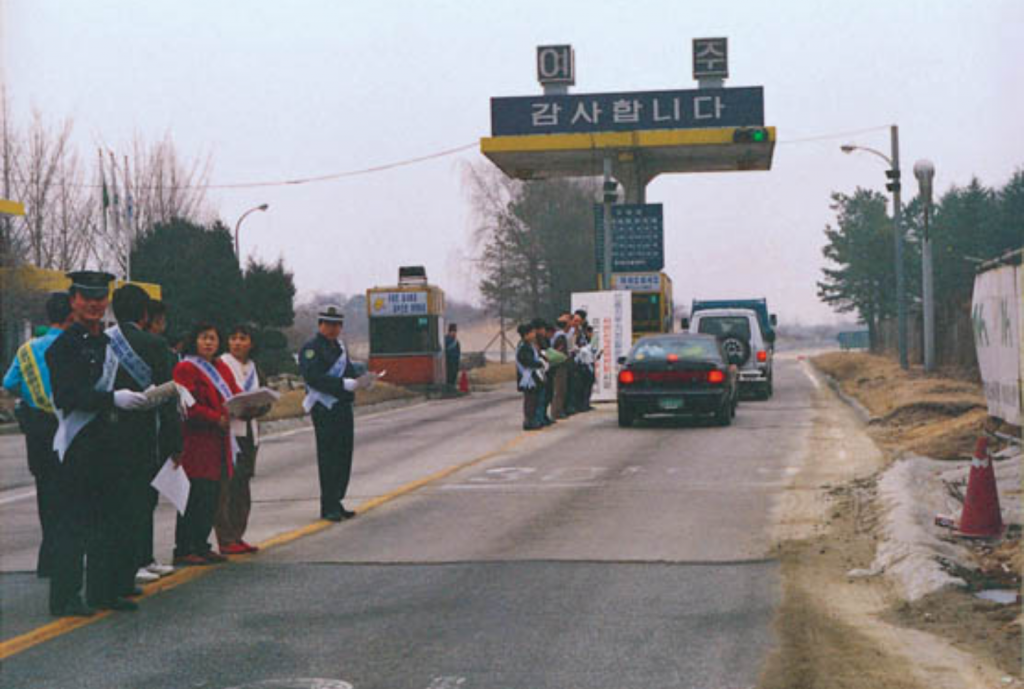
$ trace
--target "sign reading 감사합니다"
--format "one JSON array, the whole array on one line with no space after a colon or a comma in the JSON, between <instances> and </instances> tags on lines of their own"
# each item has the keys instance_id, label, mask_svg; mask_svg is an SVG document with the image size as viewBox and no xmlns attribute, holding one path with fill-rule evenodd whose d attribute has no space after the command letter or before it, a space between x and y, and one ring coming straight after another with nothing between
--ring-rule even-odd
<instances>
[{"instance_id":1,"label":"sign reading \uac10\uc0ac\ud569\ub2c8\ub2e4","mask_svg":"<svg viewBox=\"0 0 1024 689\"><path fill-rule=\"evenodd\" d=\"M742 87L640 92L532 96L491 98L492 136L508 136L541 134L733 127L764 126L763 87Z\"/></svg>"},{"instance_id":2,"label":"sign reading \uac10\uc0ac\ud569\ub2c8\ub2e4","mask_svg":"<svg viewBox=\"0 0 1024 689\"><path fill-rule=\"evenodd\" d=\"M370 312L372 317L419 316L428 315L428 293L424 291L376 291L371 294Z\"/></svg>"},{"instance_id":3,"label":"sign reading \uac10\uc0ac\ud569\ub2c8\ub2e4","mask_svg":"<svg viewBox=\"0 0 1024 689\"><path fill-rule=\"evenodd\" d=\"M1021 405L1021 378L1022 336L1021 329L1024 324L1024 284L1024 266L1005 265L976 275L972 301L972 321L976 351L989 414L1017 426L1024 424Z\"/></svg>"},{"instance_id":4,"label":"sign reading \uac10\uc0ac\ud569\ub2c8\ub2e4","mask_svg":"<svg viewBox=\"0 0 1024 689\"><path fill-rule=\"evenodd\" d=\"M614 204L612 208L612 272L659 272L664 266L664 233L662 204ZM604 254L603 205L594 204L596 266L599 274L603 271Z\"/></svg>"}]
</instances>

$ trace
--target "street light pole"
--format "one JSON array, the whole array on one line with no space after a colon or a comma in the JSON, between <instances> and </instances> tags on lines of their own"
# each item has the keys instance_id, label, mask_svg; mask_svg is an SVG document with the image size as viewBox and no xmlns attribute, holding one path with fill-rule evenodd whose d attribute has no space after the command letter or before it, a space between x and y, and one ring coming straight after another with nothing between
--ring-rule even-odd
<instances>
[{"instance_id":1,"label":"street light pole","mask_svg":"<svg viewBox=\"0 0 1024 689\"><path fill-rule=\"evenodd\" d=\"M236 223L234 235L234 246L237 260L240 266L241 264L241 260L239 244L239 233L240 227L244 219L250 214L256 211L268 211L269 205L265 203L252 208L246 211L241 215Z\"/></svg>"},{"instance_id":2,"label":"street light pole","mask_svg":"<svg viewBox=\"0 0 1024 689\"><path fill-rule=\"evenodd\" d=\"M897 335L900 366L906 370L909 366L907 339L907 298L905 284L903 253L903 236L899 152L898 125L892 125L890 129L891 139L891 157L872 148L850 144L842 145L841 150L848 154L858 150L873 154L886 162L891 168L885 172L890 181L885 187L893 194L894 254L896 279L897 317Z\"/></svg>"},{"instance_id":3,"label":"street light pole","mask_svg":"<svg viewBox=\"0 0 1024 689\"><path fill-rule=\"evenodd\" d=\"M922 273L922 285L924 332L924 367L926 372L933 372L935 364L934 302L933 289L932 251L929 226L932 202L932 184L935 172L934 164L927 160L918 160L914 166L914 173L919 185L919 191L923 204Z\"/></svg>"}]
</instances>

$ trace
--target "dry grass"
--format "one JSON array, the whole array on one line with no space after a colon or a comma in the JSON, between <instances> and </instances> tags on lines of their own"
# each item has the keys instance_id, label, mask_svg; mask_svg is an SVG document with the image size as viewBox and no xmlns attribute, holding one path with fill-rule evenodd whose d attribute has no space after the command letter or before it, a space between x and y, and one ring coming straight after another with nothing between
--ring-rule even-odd
<instances>
[{"instance_id":1,"label":"dry grass","mask_svg":"<svg viewBox=\"0 0 1024 689\"><path fill-rule=\"evenodd\" d=\"M403 387L383 382L377 382L371 390L357 390L355 404L359 406L406 398L416 397L418 394ZM271 411L263 420L268 421L300 417L304 414L302 404L305 392L300 389L282 391L280 400L276 403Z\"/></svg>"},{"instance_id":2,"label":"dry grass","mask_svg":"<svg viewBox=\"0 0 1024 689\"><path fill-rule=\"evenodd\" d=\"M970 454L975 440L987 422L987 408L980 384L964 379L925 374L921 369L902 370L896 362L888 358L862 353L833 352L815 357L812 362L821 370L836 380L845 393L857 399L872 414L872 435L890 450L913 452L941 459L958 459Z\"/></svg>"},{"instance_id":3,"label":"dry grass","mask_svg":"<svg viewBox=\"0 0 1024 689\"><path fill-rule=\"evenodd\" d=\"M516 377L516 369L514 363L510 362L505 364L488 363L487 365L481 368L471 369L468 374L471 385L497 385L503 383L514 381Z\"/></svg>"}]
</instances>

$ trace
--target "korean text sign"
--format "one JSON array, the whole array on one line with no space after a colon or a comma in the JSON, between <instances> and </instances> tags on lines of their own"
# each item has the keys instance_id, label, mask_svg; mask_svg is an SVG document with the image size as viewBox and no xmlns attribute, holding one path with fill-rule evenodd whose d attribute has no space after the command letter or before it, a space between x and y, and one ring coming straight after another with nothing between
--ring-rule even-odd
<instances>
[{"instance_id":1,"label":"korean text sign","mask_svg":"<svg viewBox=\"0 0 1024 689\"><path fill-rule=\"evenodd\" d=\"M976 351L989 414L1015 425L1022 425L1021 388L1022 335L1021 330L1024 325L1024 271L1021 266L1004 266L978 274L975 280L972 302L972 321Z\"/></svg>"},{"instance_id":2,"label":"korean text sign","mask_svg":"<svg viewBox=\"0 0 1024 689\"><path fill-rule=\"evenodd\" d=\"M371 316L376 317L413 316L423 316L428 315L428 293L424 291L379 291L371 293Z\"/></svg>"},{"instance_id":3,"label":"korean text sign","mask_svg":"<svg viewBox=\"0 0 1024 689\"><path fill-rule=\"evenodd\" d=\"M763 87L744 87L690 90L491 98L492 136L644 130L764 126Z\"/></svg>"},{"instance_id":4,"label":"korean text sign","mask_svg":"<svg viewBox=\"0 0 1024 689\"><path fill-rule=\"evenodd\" d=\"M593 327L597 349L601 354L595 365L595 381L593 395L594 401L615 401L617 393L618 359L627 355L632 345L632 304L631 293L624 291L601 291L593 292L573 293L571 297L571 307L573 311L581 309L586 310L588 323Z\"/></svg>"},{"instance_id":5,"label":"korean text sign","mask_svg":"<svg viewBox=\"0 0 1024 689\"><path fill-rule=\"evenodd\" d=\"M662 204L614 204L612 208L612 272L660 271L664 266L664 239L663 208ZM604 252L603 206L595 203L595 243L597 272L603 271Z\"/></svg>"}]
</instances>

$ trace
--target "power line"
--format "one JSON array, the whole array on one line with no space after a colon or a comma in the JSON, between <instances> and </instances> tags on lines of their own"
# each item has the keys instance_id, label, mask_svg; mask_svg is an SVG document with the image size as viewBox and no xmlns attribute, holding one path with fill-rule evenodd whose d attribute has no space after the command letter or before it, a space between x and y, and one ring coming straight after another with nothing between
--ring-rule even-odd
<instances>
[{"instance_id":1,"label":"power line","mask_svg":"<svg viewBox=\"0 0 1024 689\"><path fill-rule=\"evenodd\" d=\"M891 125L881 125L862 129L839 132L829 134L815 135L811 136L785 140L777 142L777 145L801 143L842 138L867 133L889 129Z\"/></svg>"}]
</instances>

